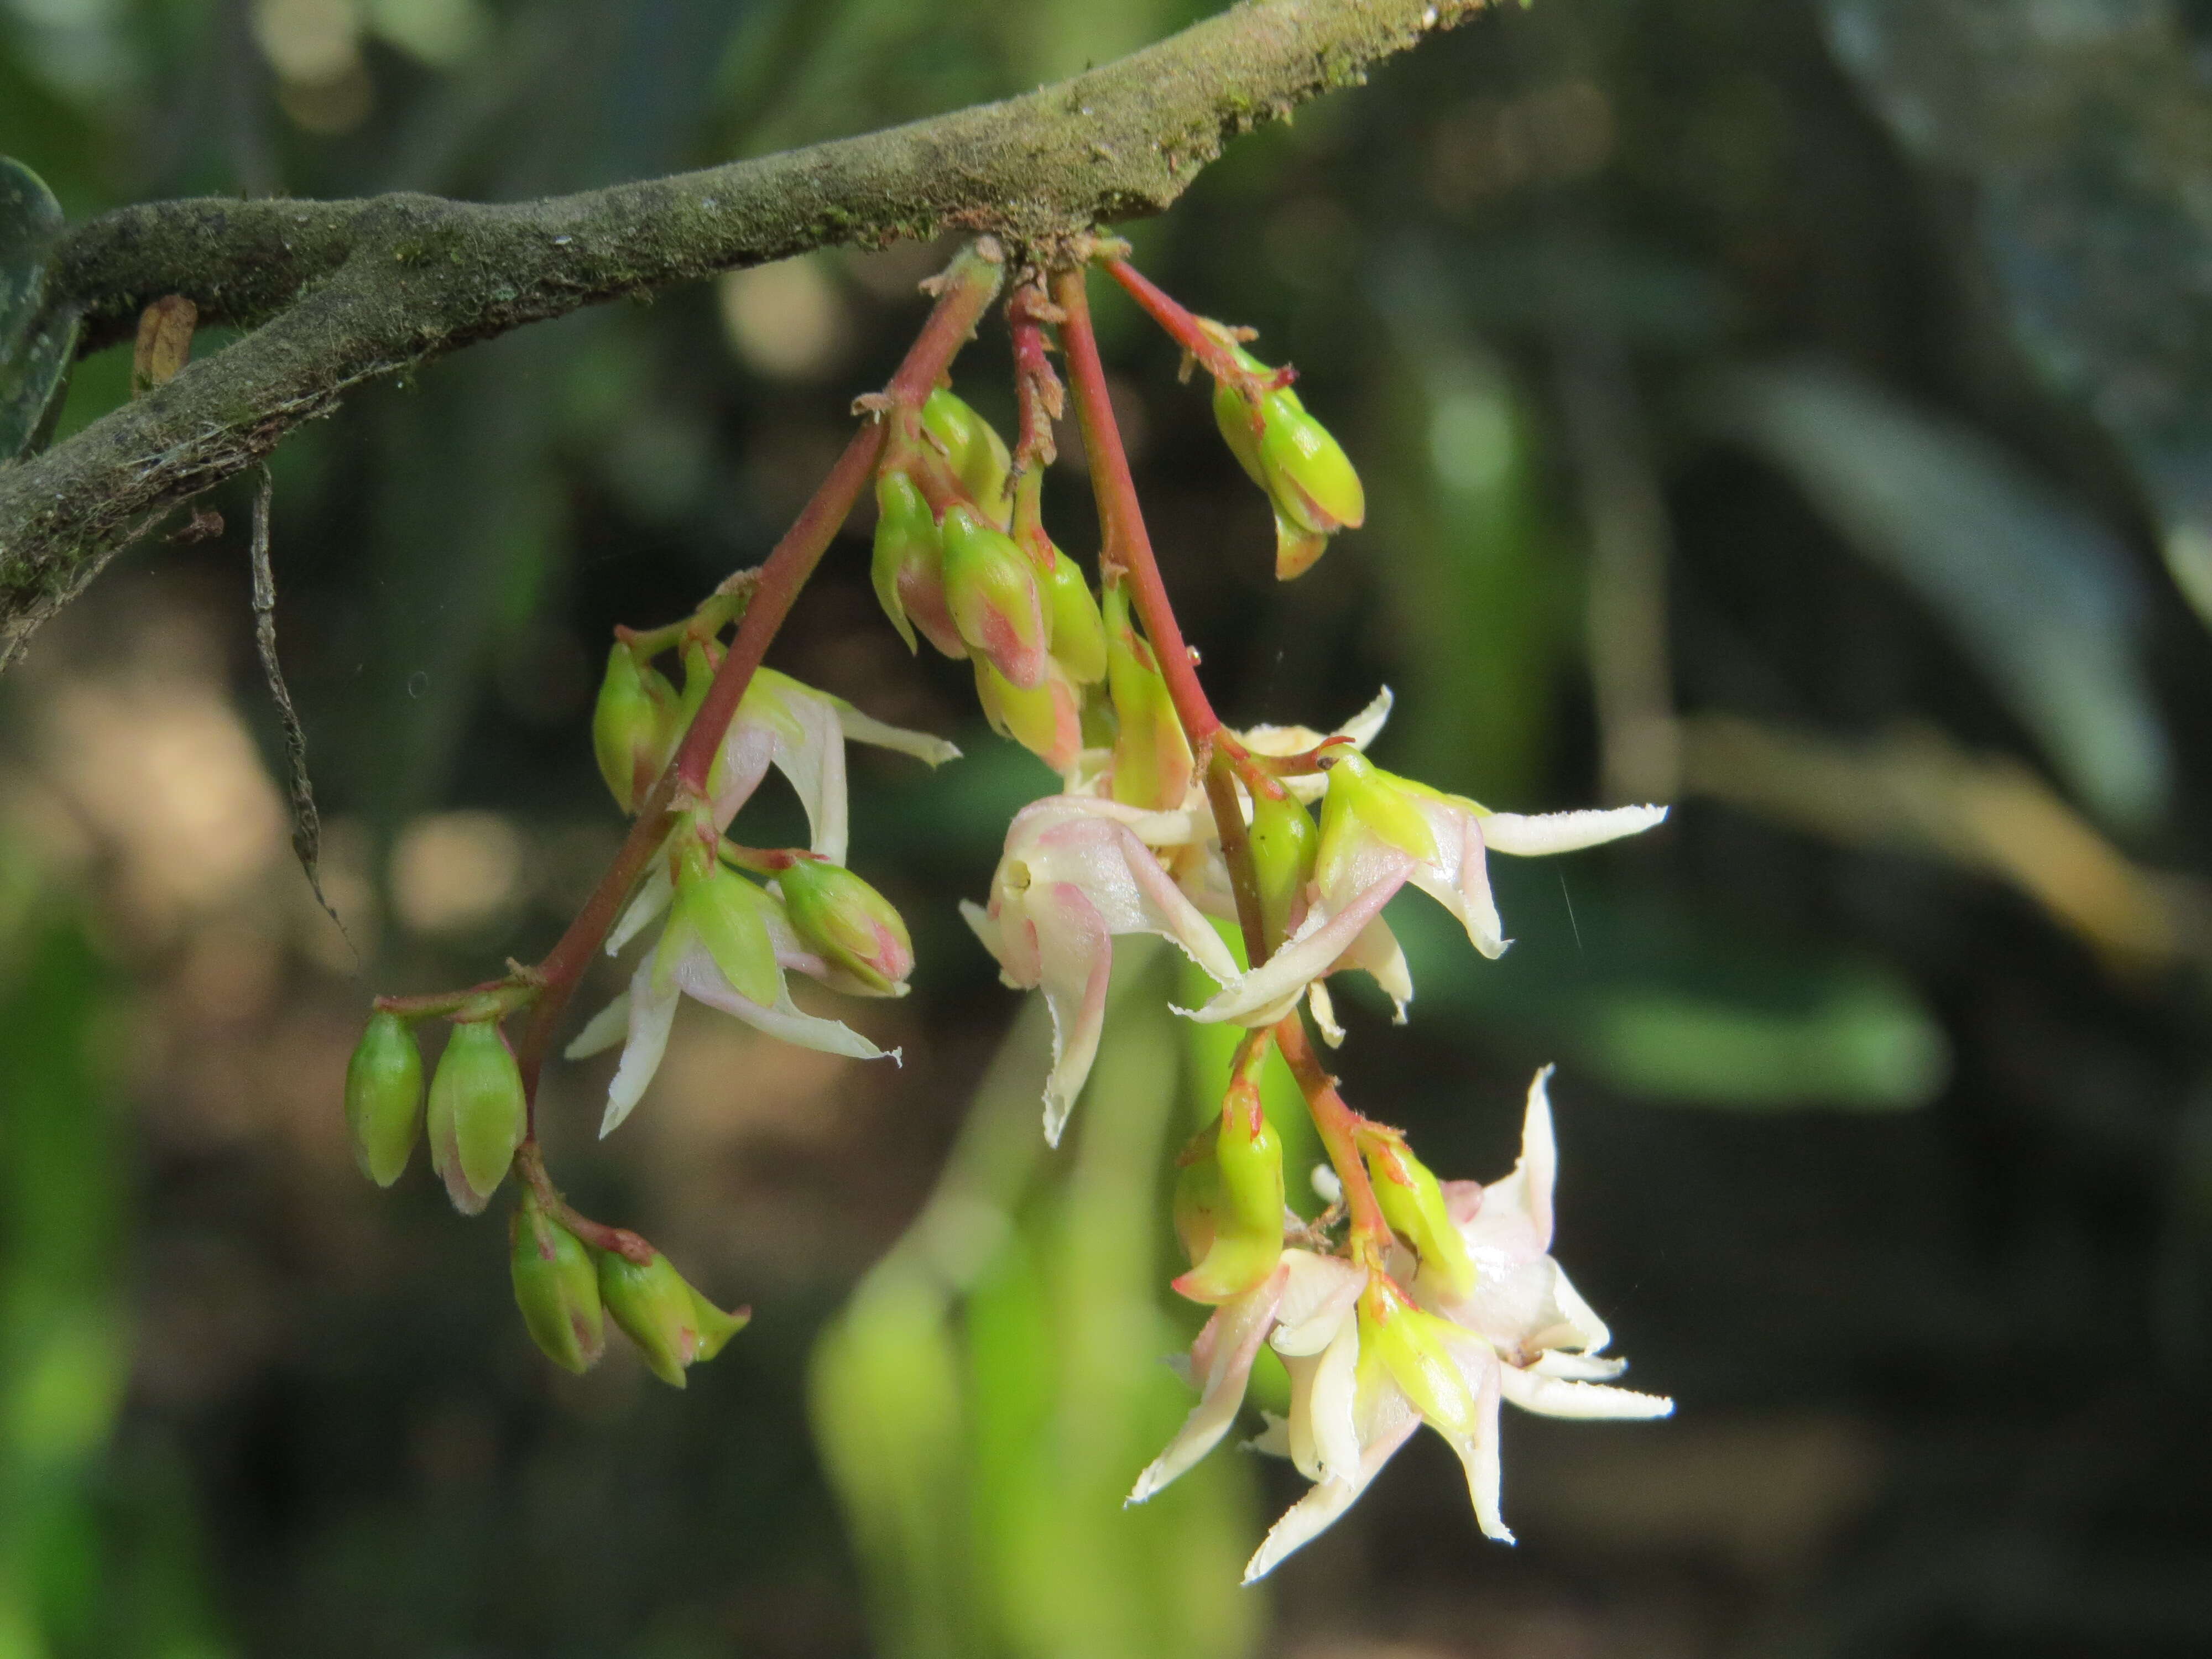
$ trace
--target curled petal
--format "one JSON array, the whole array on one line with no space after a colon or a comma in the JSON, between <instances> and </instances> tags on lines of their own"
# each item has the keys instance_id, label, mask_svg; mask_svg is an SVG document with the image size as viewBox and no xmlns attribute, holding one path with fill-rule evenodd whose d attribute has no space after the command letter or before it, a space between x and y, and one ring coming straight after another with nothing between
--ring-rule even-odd
<instances>
[{"instance_id":1,"label":"curled petal","mask_svg":"<svg viewBox=\"0 0 2212 1659\"><path fill-rule=\"evenodd\" d=\"M1225 1434L1241 1405L1252 1364L1269 1327L1291 1269L1285 1262L1253 1290L1218 1309L1193 1352L1194 1371L1199 1368L1203 1352L1204 1381L1201 1397L1166 1450L1141 1473L1126 1504L1142 1504L1204 1456Z\"/></svg>"},{"instance_id":2,"label":"curled petal","mask_svg":"<svg viewBox=\"0 0 2212 1659\"><path fill-rule=\"evenodd\" d=\"M845 700L824 693L822 699L835 709L842 733L848 740L892 750L916 757L933 768L960 757L961 750L951 742L930 733L898 727L869 716Z\"/></svg>"},{"instance_id":3,"label":"curled petal","mask_svg":"<svg viewBox=\"0 0 2212 1659\"><path fill-rule=\"evenodd\" d=\"M1057 883L1041 898L1048 912L1033 924L1040 965L1040 981L1054 1025L1054 1060L1044 1091L1044 1128L1048 1144L1055 1146L1094 1060L1103 1024L1111 967L1111 944L1107 925L1083 889L1072 883Z\"/></svg>"},{"instance_id":4,"label":"curled petal","mask_svg":"<svg viewBox=\"0 0 2212 1659\"><path fill-rule=\"evenodd\" d=\"M1516 1540L1503 1520L1500 1500L1502 1480L1498 1426L1502 1368L1489 1346L1476 1340L1452 1342L1449 1350L1474 1399L1473 1423L1466 1431L1442 1431L1462 1464L1479 1527L1486 1536L1507 1544Z\"/></svg>"},{"instance_id":5,"label":"curled petal","mask_svg":"<svg viewBox=\"0 0 2212 1659\"><path fill-rule=\"evenodd\" d=\"M1480 818L1483 839L1492 850L1518 856L1547 855L1579 850L1649 830L1666 819L1668 807L1648 805L1607 810L1589 810L1532 816L1494 812Z\"/></svg>"},{"instance_id":6,"label":"curled petal","mask_svg":"<svg viewBox=\"0 0 2212 1659\"><path fill-rule=\"evenodd\" d=\"M1651 1419L1672 1415L1674 1405L1672 1399L1588 1382L1571 1381L1545 1375L1539 1370L1505 1365L1499 1368L1503 1397L1523 1410L1555 1418L1591 1419Z\"/></svg>"},{"instance_id":7,"label":"curled petal","mask_svg":"<svg viewBox=\"0 0 2212 1659\"><path fill-rule=\"evenodd\" d=\"M1365 1273L1342 1258L1322 1255L1309 1250L1288 1249L1282 1258L1288 1274L1275 1315L1278 1323L1270 1344L1284 1356L1319 1353L1346 1322L1366 1279Z\"/></svg>"},{"instance_id":8,"label":"curled petal","mask_svg":"<svg viewBox=\"0 0 2212 1659\"><path fill-rule=\"evenodd\" d=\"M1355 1502L1386 1462L1412 1434L1419 1421L1410 1418L1387 1435L1367 1446L1361 1454L1355 1479L1327 1480L1317 1485L1279 1518L1246 1567L1243 1581L1249 1585L1267 1575L1285 1559L1331 1526Z\"/></svg>"},{"instance_id":9,"label":"curled petal","mask_svg":"<svg viewBox=\"0 0 2212 1659\"><path fill-rule=\"evenodd\" d=\"M1287 1012L1308 984L1325 975L1355 945L1395 892L1418 869L1411 856L1390 848L1377 848L1377 856L1369 861L1364 885L1342 895L1341 906L1332 903L1334 895L1323 895L1292 936L1261 967L1236 977L1193 1015L1200 1022L1230 1021L1251 1027L1272 1024Z\"/></svg>"},{"instance_id":10,"label":"curled petal","mask_svg":"<svg viewBox=\"0 0 2212 1659\"><path fill-rule=\"evenodd\" d=\"M1437 857L1433 861L1417 861L1407 879L1458 917L1479 953L1493 959L1502 955L1507 945L1486 873L1485 828L1490 821L1439 803L1420 804L1435 840Z\"/></svg>"}]
</instances>

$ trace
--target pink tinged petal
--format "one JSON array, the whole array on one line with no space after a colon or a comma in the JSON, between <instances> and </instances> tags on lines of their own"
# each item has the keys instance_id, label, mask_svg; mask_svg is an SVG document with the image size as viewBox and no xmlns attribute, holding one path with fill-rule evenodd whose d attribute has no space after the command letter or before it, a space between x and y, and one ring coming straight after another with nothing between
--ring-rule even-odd
<instances>
[{"instance_id":1,"label":"pink tinged petal","mask_svg":"<svg viewBox=\"0 0 2212 1659\"><path fill-rule=\"evenodd\" d=\"M629 992L620 993L587 1022L584 1028L563 1051L564 1058L572 1060L589 1058L616 1046L628 1035Z\"/></svg>"},{"instance_id":2,"label":"pink tinged petal","mask_svg":"<svg viewBox=\"0 0 2212 1659\"><path fill-rule=\"evenodd\" d=\"M488 1205L491 1191L479 1192L470 1185L465 1169L454 1114L433 1115L430 1120L433 1143L430 1149L433 1167L441 1177L454 1208L463 1215L473 1216L482 1213Z\"/></svg>"},{"instance_id":3,"label":"pink tinged petal","mask_svg":"<svg viewBox=\"0 0 2212 1659\"><path fill-rule=\"evenodd\" d=\"M672 980L657 986L653 970L653 957L650 957L638 967L629 993L629 1030L622 1057L610 1090L599 1133L602 1139L621 1125L635 1109L656 1073L664 1055L680 992Z\"/></svg>"},{"instance_id":4,"label":"pink tinged petal","mask_svg":"<svg viewBox=\"0 0 2212 1659\"><path fill-rule=\"evenodd\" d=\"M1044 1131L1048 1145L1055 1146L1094 1060L1103 1028L1111 966L1111 941L1105 923L1085 891L1073 883L1054 883L1043 895L1031 895L1030 911L1042 910L1035 923L1042 986L1054 1024L1054 1060L1044 1091Z\"/></svg>"},{"instance_id":5,"label":"pink tinged petal","mask_svg":"<svg viewBox=\"0 0 2212 1659\"><path fill-rule=\"evenodd\" d=\"M1436 864L1418 864L1409 878L1412 884L1437 900L1460 920L1479 953L1493 959L1502 955L1508 944L1487 878L1484 835L1474 814L1428 803L1422 804L1437 844L1438 857Z\"/></svg>"},{"instance_id":6,"label":"pink tinged petal","mask_svg":"<svg viewBox=\"0 0 2212 1659\"><path fill-rule=\"evenodd\" d=\"M1591 1382L1565 1380L1543 1375L1540 1371L1508 1365L1500 1368L1503 1397L1523 1410L1555 1418L1589 1419L1651 1419L1672 1415L1674 1402L1668 1398Z\"/></svg>"},{"instance_id":7,"label":"pink tinged petal","mask_svg":"<svg viewBox=\"0 0 2212 1659\"><path fill-rule=\"evenodd\" d=\"M1483 837L1489 847L1499 852L1521 856L1547 855L1579 850L1649 830L1666 819L1668 808L1657 805L1641 805L1607 810L1589 810L1534 816L1500 813L1488 815L1480 819Z\"/></svg>"},{"instance_id":8,"label":"pink tinged petal","mask_svg":"<svg viewBox=\"0 0 2212 1659\"><path fill-rule=\"evenodd\" d=\"M1218 1309L1200 1338L1206 1351L1202 1360L1195 1344L1192 1358L1194 1373L1202 1367L1205 1379L1201 1398L1165 1451L1141 1473L1125 1505L1144 1503L1204 1456L1224 1436L1242 1403L1252 1364L1272 1322L1290 1269L1281 1265L1251 1291Z\"/></svg>"},{"instance_id":9,"label":"pink tinged petal","mask_svg":"<svg viewBox=\"0 0 2212 1659\"><path fill-rule=\"evenodd\" d=\"M607 955L617 955L646 927L667 910L673 897L674 883L665 859L657 859L608 936L605 948Z\"/></svg>"},{"instance_id":10,"label":"pink tinged petal","mask_svg":"<svg viewBox=\"0 0 2212 1659\"><path fill-rule=\"evenodd\" d=\"M900 1059L899 1050L885 1051L840 1022L810 1015L799 1009L781 984L776 1003L766 1006L743 996L732 988L702 950L689 951L676 969L676 980L683 991L705 1005L730 1014L771 1036L796 1046L855 1059Z\"/></svg>"},{"instance_id":11,"label":"pink tinged petal","mask_svg":"<svg viewBox=\"0 0 2212 1659\"><path fill-rule=\"evenodd\" d=\"M1324 1531L1345 1513L1417 1426L1417 1420L1410 1419L1370 1445L1362 1453L1357 1479L1327 1480L1316 1486L1278 1521L1246 1567L1243 1582L1249 1585L1271 1572L1281 1561Z\"/></svg>"}]
</instances>

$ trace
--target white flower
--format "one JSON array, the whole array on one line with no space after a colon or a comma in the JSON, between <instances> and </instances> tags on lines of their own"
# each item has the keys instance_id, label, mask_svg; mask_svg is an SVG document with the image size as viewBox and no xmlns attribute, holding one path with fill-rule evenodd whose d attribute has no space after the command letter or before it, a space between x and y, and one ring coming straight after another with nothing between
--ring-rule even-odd
<instances>
[{"instance_id":1,"label":"white flower","mask_svg":"<svg viewBox=\"0 0 2212 1659\"><path fill-rule=\"evenodd\" d=\"M799 940L777 897L732 872L695 859L672 879L664 866L654 873L663 890L657 900L649 890L633 903L611 951L674 901L660 939L641 963L629 986L591 1020L565 1051L568 1059L584 1058L623 1042L623 1054L610 1088L600 1132L603 1137L624 1121L643 1095L662 1060L678 1004L684 994L733 1016L775 1037L800 1046L859 1059L884 1059L885 1051L840 1022L806 1014L791 1000L785 970L794 969L829 981L839 977L835 969Z\"/></svg>"},{"instance_id":2,"label":"white flower","mask_svg":"<svg viewBox=\"0 0 2212 1659\"><path fill-rule=\"evenodd\" d=\"M1024 807L1011 824L988 908L963 901L962 914L1000 965L1005 983L1016 989L1042 988L1054 1024L1054 1064L1045 1085L1045 1133L1054 1146L1094 1060L1103 1025L1114 935L1148 932L1172 940L1219 983L1234 979L1237 964L1213 927L1165 872L1154 849L1191 845L1200 830L1189 812L1151 812L1095 798L1060 795Z\"/></svg>"},{"instance_id":3,"label":"white flower","mask_svg":"<svg viewBox=\"0 0 2212 1659\"><path fill-rule=\"evenodd\" d=\"M1273 1024L1288 1012L1308 985L1343 965L1363 965L1362 957L1381 954L1385 948L1370 934L1388 901L1408 884L1429 894L1458 917L1477 950L1488 958L1501 956L1507 945L1486 873L1488 850L1530 856L1578 850L1650 828L1664 819L1668 809L1652 805L1537 816L1489 812L1473 803L1392 775L1352 754L1334 763L1328 774L1317 861L1307 915L1290 939L1260 968L1241 977L1198 1011L1195 1018L1257 1027Z\"/></svg>"}]
</instances>

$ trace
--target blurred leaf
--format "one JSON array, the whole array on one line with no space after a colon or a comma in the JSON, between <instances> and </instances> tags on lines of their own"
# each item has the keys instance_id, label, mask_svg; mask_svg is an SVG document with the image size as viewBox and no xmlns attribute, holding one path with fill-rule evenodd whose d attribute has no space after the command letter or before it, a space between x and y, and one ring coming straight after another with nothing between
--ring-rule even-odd
<instances>
[{"instance_id":1,"label":"blurred leaf","mask_svg":"<svg viewBox=\"0 0 2212 1659\"><path fill-rule=\"evenodd\" d=\"M1803 364L1727 372L1706 386L1701 410L1717 429L1784 470L1857 550L1915 588L1948 624L2093 810L2120 824L2138 828L2163 811L2169 787L2169 753L2164 729L2137 658L2142 592L2117 535L1978 433L1907 405L1881 387L1827 366Z\"/></svg>"},{"instance_id":2,"label":"blurred leaf","mask_svg":"<svg viewBox=\"0 0 2212 1659\"><path fill-rule=\"evenodd\" d=\"M1990 5L1984 0L1822 0L1835 52L1910 152L1978 185L1970 227L2014 332L2042 379L2112 432L2140 472L2161 517L2169 568L2201 617L2212 624L2212 332L2208 324L2206 271L2212 267L2212 200L2203 184L2212 150L2212 105L2204 97L2203 8L2144 0L2070 0L2063 6Z\"/></svg>"},{"instance_id":3,"label":"blurred leaf","mask_svg":"<svg viewBox=\"0 0 2212 1659\"><path fill-rule=\"evenodd\" d=\"M1949 1069L1946 1037L1905 981L1881 965L1809 945L1790 949L1750 939L1662 899L1625 903L1581 879L1568 897L1558 867L1492 860L1501 911L1527 934L1498 963L1482 960L1449 916L1425 897L1394 903L1389 918L1413 968L1418 994L1410 1013L1414 1025L1468 1018L1605 1079L1625 1093L1670 1103L1760 1109L1817 1107L1882 1111L1923 1105L1941 1090Z\"/></svg>"},{"instance_id":4,"label":"blurred leaf","mask_svg":"<svg viewBox=\"0 0 2212 1659\"><path fill-rule=\"evenodd\" d=\"M64 225L61 207L36 173L14 159L0 155L0 464L42 446L62 405L79 331L79 319L74 309L58 316L42 314L46 255Z\"/></svg>"}]
</instances>

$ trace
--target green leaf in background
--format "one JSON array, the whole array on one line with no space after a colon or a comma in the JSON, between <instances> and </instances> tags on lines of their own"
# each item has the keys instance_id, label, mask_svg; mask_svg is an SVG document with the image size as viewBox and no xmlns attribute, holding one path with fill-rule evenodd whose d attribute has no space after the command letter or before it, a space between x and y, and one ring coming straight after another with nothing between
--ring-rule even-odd
<instances>
[{"instance_id":1,"label":"green leaf in background","mask_svg":"<svg viewBox=\"0 0 2212 1659\"><path fill-rule=\"evenodd\" d=\"M1066 1148L1045 1152L1038 1089L1048 1060L1048 1023L1032 998L991 1066L945 1174L921 1215L821 1338L812 1364L811 1408L817 1442L850 1525L867 1583L879 1650L889 1656L1034 1656L1036 1659L1231 1659L1250 1650L1265 1603L1237 1585L1238 1567L1260 1535L1245 1464L1226 1455L1210 1459L1146 1506L1124 1511L1121 1500L1194 1401L1159 1359L1188 1340L1165 1316L1164 1170L1186 1115L1166 951L1127 940L1117 963L1105 1042Z\"/></svg>"},{"instance_id":2,"label":"green leaf in background","mask_svg":"<svg viewBox=\"0 0 2212 1659\"><path fill-rule=\"evenodd\" d=\"M1950 1062L1944 1033L1900 975L1871 961L1811 947L1789 949L1746 938L1715 921L1652 899L1626 906L1583 881L1566 898L1555 872L1492 868L1501 908L1525 936L1498 963L1480 960L1451 919L1425 899L1395 904L1389 914L1416 979L1413 1024L1472 1018L1503 1036L1540 1046L1532 1059L1556 1059L1647 1101L1756 1109L1818 1107L1871 1112L1926 1105L1944 1085Z\"/></svg>"},{"instance_id":3,"label":"green leaf in background","mask_svg":"<svg viewBox=\"0 0 2212 1659\"><path fill-rule=\"evenodd\" d=\"M2139 657L2141 592L2116 532L2040 480L1984 436L1907 404L1883 388L1828 366L1808 363L1725 372L1704 388L1700 410L1719 432L1782 469L1856 549L1915 589L1945 621L2091 809L2116 824L2141 828L2163 811L2171 780L2168 742Z\"/></svg>"},{"instance_id":4,"label":"green leaf in background","mask_svg":"<svg viewBox=\"0 0 2212 1659\"><path fill-rule=\"evenodd\" d=\"M2111 432L2140 474L2161 520L2168 568L2201 617L2212 624L2212 326L2208 326L2203 274L2212 259L2212 201L2203 186L2212 149L2212 104L2204 97L2204 8L2154 0L2070 0L2064 6L2025 7L1971 0L1823 0L1829 39L1837 57L1900 142L1917 158L1978 185L1970 230L1993 278L2007 324L2042 380Z\"/></svg>"},{"instance_id":5,"label":"green leaf in background","mask_svg":"<svg viewBox=\"0 0 2212 1659\"><path fill-rule=\"evenodd\" d=\"M9 157L0 156L0 464L37 448L49 434L62 405L79 331L79 320L74 311L62 315L42 314L46 256L63 226L62 209L36 173Z\"/></svg>"}]
</instances>

